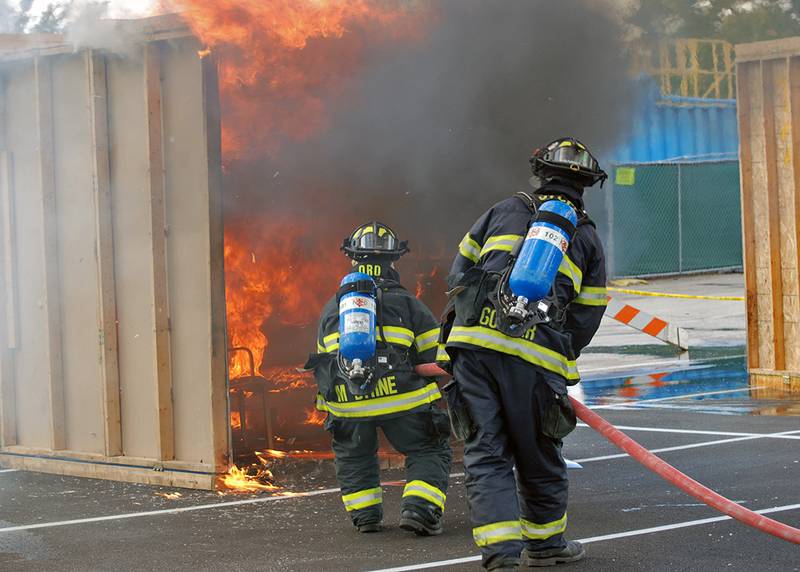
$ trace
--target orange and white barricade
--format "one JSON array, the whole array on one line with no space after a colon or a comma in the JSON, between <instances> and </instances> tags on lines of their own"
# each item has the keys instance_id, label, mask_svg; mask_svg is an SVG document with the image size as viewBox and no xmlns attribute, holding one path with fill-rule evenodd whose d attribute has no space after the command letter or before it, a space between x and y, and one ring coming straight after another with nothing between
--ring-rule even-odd
<instances>
[{"instance_id":1,"label":"orange and white barricade","mask_svg":"<svg viewBox=\"0 0 800 572\"><path fill-rule=\"evenodd\" d=\"M688 332L684 329L673 325L662 319L646 313L632 306L609 297L606 311L606 315L613 319L660 340L684 350L688 350Z\"/></svg>"}]
</instances>

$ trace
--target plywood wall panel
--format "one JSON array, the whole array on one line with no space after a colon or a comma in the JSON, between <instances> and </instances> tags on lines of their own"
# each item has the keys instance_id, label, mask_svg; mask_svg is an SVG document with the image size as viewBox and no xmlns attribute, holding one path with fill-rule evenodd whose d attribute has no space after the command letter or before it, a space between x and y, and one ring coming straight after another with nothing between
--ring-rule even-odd
<instances>
[{"instance_id":1,"label":"plywood wall panel","mask_svg":"<svg viewBox=\"0 0 800 572\"><path fill-rule=\"evenodd\" d=\"M217 471L227 471L228 445L220 133L216 69L198 57L199 44L168 18L161 23L170 30L168 41L159 35L143 42L138 55L120 57L100 52L57 49L35 55L0 55L0 411L0 465L142 482L210 487Z\"/></svg>"},{"instance_id":2,"label":"plywood wall panel","mask_svg":"<svg viewBox=\"0 0 800 572\"><path fill-rule=\"evenodd\" d=\"M55 157L55 172L58 232L59 279L61 302L62 349L67 449L99 453L104 451L104 434L99 359L97 302L98 298L95 217L93 191L88 82L83 54L53 58L53 122Z\"/></svg>"},{"instance_id":3,"label":"plywood wall panel","mask_svg":"<svg viewBox=\"0 0 800 572\"><path fill-rule=\"evenodd\" d=\"M123 450L126 455L156 458L158 454L154 376L155 348L153 313L151 234L149 207L149 174L143 64L141 58L109 57L107 71L109 103L110 176L112 192L117 306L121 407Z\"/></svg>"},{"instance_id":4,"label":"plywood wall panel","mask_svg":"<svg viewBox=\"0 0 800 572\"><path fill-rule=\"evenodd\" d=\"M746 249L750 245L750 264L745 263L748 300L756 300L754 309L756 328L752 327L749 311L748 343L749 367L762 377L772 372L777 376L800 369L800 284L798 280L800 259L800 37L782 40L737 46L738 105L740 134L743 212L743 231Z\"/></svg>"},{"instance_id":5,"label":"plywood wall panel","mask_svg":"<svg viewBox=\"0 0 800 572\"><path fill-rule=\"evenodd\" d=\"M177 458L211 462L213 457L209 384L211 377L211 332L209 314L195 311L199 307L210 307L210 244L206 233L209 226L209 187L206 158L205 124L197 118L203 116L203 100L196 95L202 92L201 60L197 55L200 46L191 41L178 44L165 44L162 49L163 80L162 85L168 238L169 300L171 319L171 344L173 359L173 375L175 450Z\"/></svg>"},{"instance_id":6,"label":"plywood wall panel","mask_svg":"<svg viewBox=\"0 0 800 572\"><path fill-rule=\"evenodd\" d=\"M46 318L42 223L42 199L39 175L38 140L35 122L36 108L34 71L32 61L6 69L6 139L13 166L13 194L15 206L16 243L22 249L17 254L17 313L19 326L15 356L14 373L16 395L17 441L20 445L49 448L50 444L48 389L49 385L46 340Z\"/></svg>"}]
</instances>

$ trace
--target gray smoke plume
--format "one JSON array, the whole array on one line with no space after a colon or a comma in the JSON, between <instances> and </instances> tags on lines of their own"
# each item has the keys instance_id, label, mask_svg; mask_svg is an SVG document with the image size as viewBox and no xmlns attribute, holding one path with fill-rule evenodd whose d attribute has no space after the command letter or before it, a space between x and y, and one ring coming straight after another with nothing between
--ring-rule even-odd
<instances>
[{"instance_id":1,"label":"gray smoke plume","mask_svg":"<svg viewBox=\"0 0 800 572\"><path fill-rule=\"evenodd\" d=\"M329 203L340 226L351 227L368 217L383 220L411 239L417 251L443 244L453 248L472 221L494 202L527 186L530 151L559 136L572 135L584 141L596 155L610 151L627 129L626 120L633 97L620 23L615 13L602 9L604 3L585 1L558 2L523 0L488 2L480 0L446 0L436 3L441 14L421 42L376 42L364 70L328 103L332 124L319 137L299 143L283 140L277 153L247 165L231 166L229 179L241 200L229 202L231 217L263 207L265 215L288 210L316 217L320 199ZM318 41L306 49L319 49L322 58L336 39ZM355 31L366 42L377 40L367 32Z\"/></svg>"},{"instance_id":2,"label":"gray smoke plume","mask_svg":"<svg viewBox=\"0 0 800 572\"><path fill-rule=\"evenodd\" d=\"M444 278L461 238L478 216L496 202L528 187L530 152L559 136L573 136L583 141L597 155L610 152L628 129L627 120L634 94L623 37L625 30L616 12L608 9L609 2L529 0L444 0L434 3L439 12L419 40L391 40L370 29L350 29L343 39L319 39L307 45L309 61L337 57L337 42L357 41L365 45L368 58L357 75L325 100L330 124L321 134L299 142L276 134L277 151L252 147L250 157L226 165L226 225L231 227L297 217L314 222L313 236L303 236L303 250L309 257L318 256L320 242L337 243L360 223L376 219L393 227L401 237L411 240L412 255L402 260L398 268L412 291L416 280L438 266L437 279L430 280L423 299L437 312L444 305ZM307 277L297 277L312 292L333 292L337 284L306 284ZM344 261L336 258L329 263L345 269ZM264 331L280 327L267 322Z\"/></svg>"}]
</instances>

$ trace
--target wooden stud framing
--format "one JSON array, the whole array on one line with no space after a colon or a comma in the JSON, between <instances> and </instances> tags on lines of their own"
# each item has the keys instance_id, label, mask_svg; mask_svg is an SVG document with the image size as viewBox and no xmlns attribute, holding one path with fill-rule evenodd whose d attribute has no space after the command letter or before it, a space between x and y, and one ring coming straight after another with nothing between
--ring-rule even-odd
<instances>
[{"instance_id":1,"label":"wooden stud framing","mask_svg":"<svg viewBox=\"0 0 800 572\"><path fill-rule=\"evenodd\" d=\"M206 126L209 197L210 279L211 327L211 395L212 437L215 467L218 472L227 471L230 460L230 451L229 396L227 375L226 310L224 272L224 230L221 161L221 112L218 87L217 59L212 56L204 58L202 62L204 111Z\"/></svg>"},{"instance_id":2,"label":"wooden stud framing","mask_svg":"<svg viewBox=\"0 0 800 572\"><path fill-rule=\"evenodd\" d=\"M50 437L52 450L66 449L61 329L61 321L57 224L57 213L54 162L52 86L51 60L46 57L35 57L34 62L36 90L36 113L39 149L39 170L42 201L43 262L44 260L46 326L47 338L45 345L49 375Z\"/></svg>"},{"instance_id":3,"label":"wooden stud framing","mask_svg":"<svg viewBox=\"0 0 800 572\"><path fill-rule=\"evenodd\" d=\"M782 371L785 367L785 352L781 241L781 231L778 190L778 169L776 145L775 118L774 67L778 62L767 61L761 63L763 122L765 136L766 184L767 193L765 198L768 206L770 271L774 353L774 368Z\"/></svg>"},{"instance_id":4,"label":"wooden stud framing","mask_svg":"<svg viewBox=\"0 0 800 572\"><path fill-rule=\"evenodd\" d=\"M791 142L792 152L791 159L793 170L794 200L794 213L795 228L794 245L796 257L795 261L797 274L800 278L800 55L788 59L789 91L789 104L791 119ZM789 364L796 368L800 367L799 363ZM799 320L800 316L794 315L792 319ZM800 344L800 340L793 340L793 343Z\"/></svg>"},{"instance_id":5,"label":"wooden stud framing","mask_svg":"<svg viewBox=\"0 0 800 572\"><path fill-rule=\"evenodd\" d=\"M17 315L15 247L15 223L13 193L13 178L11 157L7 151L0 151L0 223L2 247L2 268L0 268L0 282L3 286L4 294L0 302L0 445L6 447L17 444L16 425L16 405L14 351L17 345ZM4 113L4 109L0 109L0 114Z\"/></svg>"},{"instance_id":6,"label":"wooden stud framing","mask_svg":"<svg viewBox=\"0 0 800 572\"><path fill-rule=\"evenodd\" d=\"M753 179L752 163L750 101L749 83L755 63L740 67L737 76L737 97L739 102L747 102L747 104L738 106L739 115L738 119L740 147L740 176L742 197L743 242L744 252L744 264L746 287L746 306L748 337L748 367L753 368L760 368L758 324L758 310L755 255L755 221L752 213L753 195Z\"/></svg>"},{"instance_id":7,"label":"wooden stud framing","mask_svg":"<svg viewBox=\"0 0 800 572\"><path fill-rule=\"evenodd\" d=\"M94 201L96 216L96 244L98 271L98 305L100 357L100 377L102 385L105 438L104 446L106 456L122 455L121 416L116 297L112 219L112 199L110 186L106 65L105 56L93 51L86 51L85 56L88 84L94 193Z\"/></svg>"},{"instance_id":8,"label":"wooden stud framing","mask_svg":"<svg viewBox=\"0 0 800 572\"><path fill-rule=\"evenodd\" d=\"M174 427L172 393L172 373L167 275L165 187L163 148L163 127L161 93L161 64L160 43L152 42L145 45L145 91L148 133L149 188L150 203L153 291L155 335L155 369L159 459L170 460L174 458Z\"/></svg>"}]
</instances>

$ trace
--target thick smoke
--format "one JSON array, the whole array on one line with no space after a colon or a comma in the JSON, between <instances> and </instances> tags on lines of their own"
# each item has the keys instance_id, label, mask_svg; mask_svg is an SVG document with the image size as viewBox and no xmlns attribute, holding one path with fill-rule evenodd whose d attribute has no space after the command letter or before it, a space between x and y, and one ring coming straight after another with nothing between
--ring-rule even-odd
<instances>
[{"instance_id":1,"label":"thick smoke","mask_svg":"<svg viewBox=\"0 0 800 572\"><path fill-rule=\"evenodd\" d=\"M248 251L259 252L259 260L271 274L281 270L296 282L307 316L283 302L284 295L266 293L274 309L260 327L270 341L266 362L274 364L298 363L313 342L316 315L348 266L335 247L356 225L371 220L383 221L411 242L412 253L398 264L404 284L412 291L421 284L424 301L437 313L444 306L445 277L461 238L476 218L497 201L528 187L530 151L557 137L571 135L583 140L597 155L611 150L627 129L628 108L633 96L622 26L615 12L601 9L611 3L587 0L566 2L543 0L443 0L429 3L437 11L418 26L411 38L365 22L340 37L312 38L295 58L292 70L309 74L348 72L337 82L309 82L301 102L256 86L244 86L235 98L223 99L223 124L252 145L226 165L226 226ZM303 136L282 127L295 125L299 109L316 98L324 106L327 125ZM267 146L261 146L259 124L240 123L242 95L251 89L253 105L269 109ZM312 113L307 124L317 124L320 115Z\"/></svg>"},{"instance_id":2,"label":"thick smoke","mask_svg":"<svg viewBox=\"0 0 800 572\"><path fill-rule=\"evenodd\" d=\"M238 199L229 201L229 221L261 209L265 217L286 214L313 217L328 240L337 241L343 231L371 217L388 223L412 241L412 248L424 257L452 257L456 244L474 219L494 202L526 187L530 174L527 160L532 150L558 136L571 135L583 140L597 155L610 150L625 131L632 89L619 19L599 2L445 0L434 3L438 12L418 39L389 41L366 31L352 30L367 46L368 60L358 75L327 100L330 125L320 135L300 142L285 140L266 159L256 148L257 163L233 166L228 182ZM305 50L334 54L337 38L310 43Z\"/></svg>"}]
</instances>

